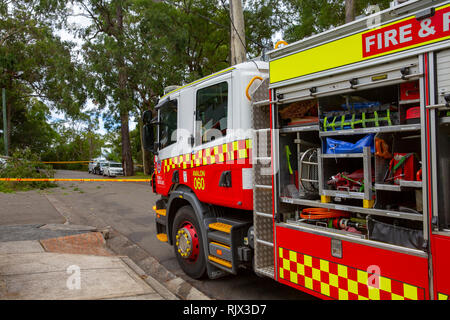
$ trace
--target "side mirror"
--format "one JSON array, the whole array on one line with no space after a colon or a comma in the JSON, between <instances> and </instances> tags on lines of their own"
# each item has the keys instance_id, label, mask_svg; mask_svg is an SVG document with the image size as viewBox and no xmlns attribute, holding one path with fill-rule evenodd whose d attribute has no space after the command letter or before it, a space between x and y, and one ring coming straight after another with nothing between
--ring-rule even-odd
<instances>
[{"instance_id":1,"label":"side mirror","mask_svg":"<svg viewBox=\"0 0 450 320\"><path fill-rule=\"evenodd\" d=\"M154 126L150 124L145 124L143 127L143 146L145 150L150 152L154 152L154 142L155 138L154 133Z\"/></svg>"},{"instance_id":2,"label":"side mirror","mask_svg":"<svg viewBox=\"0 0 450 320\"><path fill-rule=\"evenodd\" d=\"M149 110L148 110L143 113L143 124L146 125L151 123L152 121L152 112Z\"/></svg>"}]
</instances>

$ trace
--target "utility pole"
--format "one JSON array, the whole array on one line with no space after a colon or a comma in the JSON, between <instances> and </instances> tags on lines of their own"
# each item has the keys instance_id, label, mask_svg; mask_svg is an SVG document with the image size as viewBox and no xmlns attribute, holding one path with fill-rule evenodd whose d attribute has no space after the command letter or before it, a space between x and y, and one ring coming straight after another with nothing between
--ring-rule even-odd
<instances>
[{"instance_id":1,"label":"utility pole","mask_svg":"<svg viewBox=\"0 0 450 320\"><path fill-rule=\"evenodd\" d=\"M345 0L345 15L346 23L352 22L355 18L355 5L354 0Z\"/></svg>"},{"instance_id":2,"label":"utility pole","mask_svg":"<svg viewBox=\"0 0 450 320\"><path fill-rule=\"evenodd\" d=\"M7 119L6 100L6 89L4 88L2 88L2 95L3 115L3 129L4 141L5 155L8 156L8 134Z\"/></svg>"},{"instance_id":3,"label":"utility pole","mask_svg":"<svg viewBox=\"0 0 450 320\"><path fill-rule=\"evenodd\" d=\"M238 64L246 61L245 28L243 10L242 4L242 0L230 0L230 7L231 29L231 64L232 65Z\"/></svg>"}]
</instances>

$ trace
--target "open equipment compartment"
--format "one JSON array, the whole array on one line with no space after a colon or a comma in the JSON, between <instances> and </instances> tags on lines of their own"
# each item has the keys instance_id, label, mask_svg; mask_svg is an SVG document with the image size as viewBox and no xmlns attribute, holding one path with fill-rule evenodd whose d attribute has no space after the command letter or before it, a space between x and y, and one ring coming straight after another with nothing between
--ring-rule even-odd
<instances>
[{"instance_id":1,"label":"open equipment compartment","mask_svg":"<svg viewBox=\"0 0 450 320\"><path fill-rule=\"evenodd\" d=\"M424 251L422 203L423 186L419 172L421 161L421 125L416 109L420 104L419 80L421 75L417 56L385 65L367 68L347 74L342 74L276 89L273 94L278 98L277 113L279 151L278 193L284 209L278 221L288 224L339 235L353 239L362 239L371 242ZM302 111L295 111L295 106L301 107ZM315 114L318 122L311 122ZM309 94L301 95L308 88Z\"/></svg>"},{"instance_id":2,"label":"open equipment compartment","mask_svg":"<svg viewBox=\"0 0 450 320\"><path fill-rule=\"evenodd\" d=\"M450 19L450 0L415 0L393 7L379 13L293 43L268 53L270 66L271 113L275 280L323 299L369 299L373 300L408 299L431 299L448 300L450 296L449 258L450 238L449 161L450 115ZM293 163L296 157L294 141L307 130L309 140L318 139L320 144L317 148L317 183L320 187L313 194L301 193L299 183L295 184L295 171L300 171L299 163ZM285 107L317 100L317 128L299 118L294 109L284 112ZM370 284L367 279L377 275L382 279L380 286ZM434 33L423 34L425 25L433 27ZM407 29L409 41L403 41ZM375 16L380 22L372 25Z\"/></svg>"}]
</instances>

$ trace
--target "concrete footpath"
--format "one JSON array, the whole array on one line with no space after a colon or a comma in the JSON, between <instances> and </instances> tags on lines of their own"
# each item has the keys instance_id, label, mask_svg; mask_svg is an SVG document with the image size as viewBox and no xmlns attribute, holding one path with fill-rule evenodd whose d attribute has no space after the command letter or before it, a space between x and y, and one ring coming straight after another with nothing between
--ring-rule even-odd
<instances>
[{"instance_id":1,"label":"concrete footpath","mask_svg":"<svg viewBox=\"0 0 450 320\"><path fill-rule=\"evenodd\" d=\"M158 300L177 300L176 296L152 277L148 275L127 257L114 255L105 245L104 235L105 231L100 232L93 227L57 224L41 225L28 225L0 226L0 300L21 300L25 299L38 300L87 300L93 299Z\"/></svg>"}]
</instances>

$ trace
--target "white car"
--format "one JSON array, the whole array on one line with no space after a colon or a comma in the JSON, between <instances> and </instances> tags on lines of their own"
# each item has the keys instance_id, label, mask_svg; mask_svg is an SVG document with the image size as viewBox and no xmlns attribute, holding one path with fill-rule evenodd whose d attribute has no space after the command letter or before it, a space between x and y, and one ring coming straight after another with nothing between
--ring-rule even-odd
<instances>
[{"instance_id":1,"label":"white car","mask_svg":"<svg viewBox=\"0 0 450 320\"><path fill-rule=\"evenodd\" d=\"M97 162L93 160L90 163L89 161L88 168L88 172L89 174L94 173L95 167L97 166Z\"/></svg>"},{"instance_id":2,"label":"white car","mask_svg":"<svg viewBox=\"0 0 450 320\"><path fill-rule=\"evenodd\" d=\"M117 162L109 162L104 166L103 171L103 175L106 176L112 177L119 176L123 176L123 171L122 164Z\"/></svg>"},{"instance_id":3,"label":"white car","mask_svg":"<svg viewBox=\"0 0 450 320\"><path fill-rule=\"evenodd\" d=\"M95 174L104 175L104 170L108 163L109 162L102 161L101 162L97 162L97 164L94 170L94 172Z\"/></svg>"}]
</instances>

